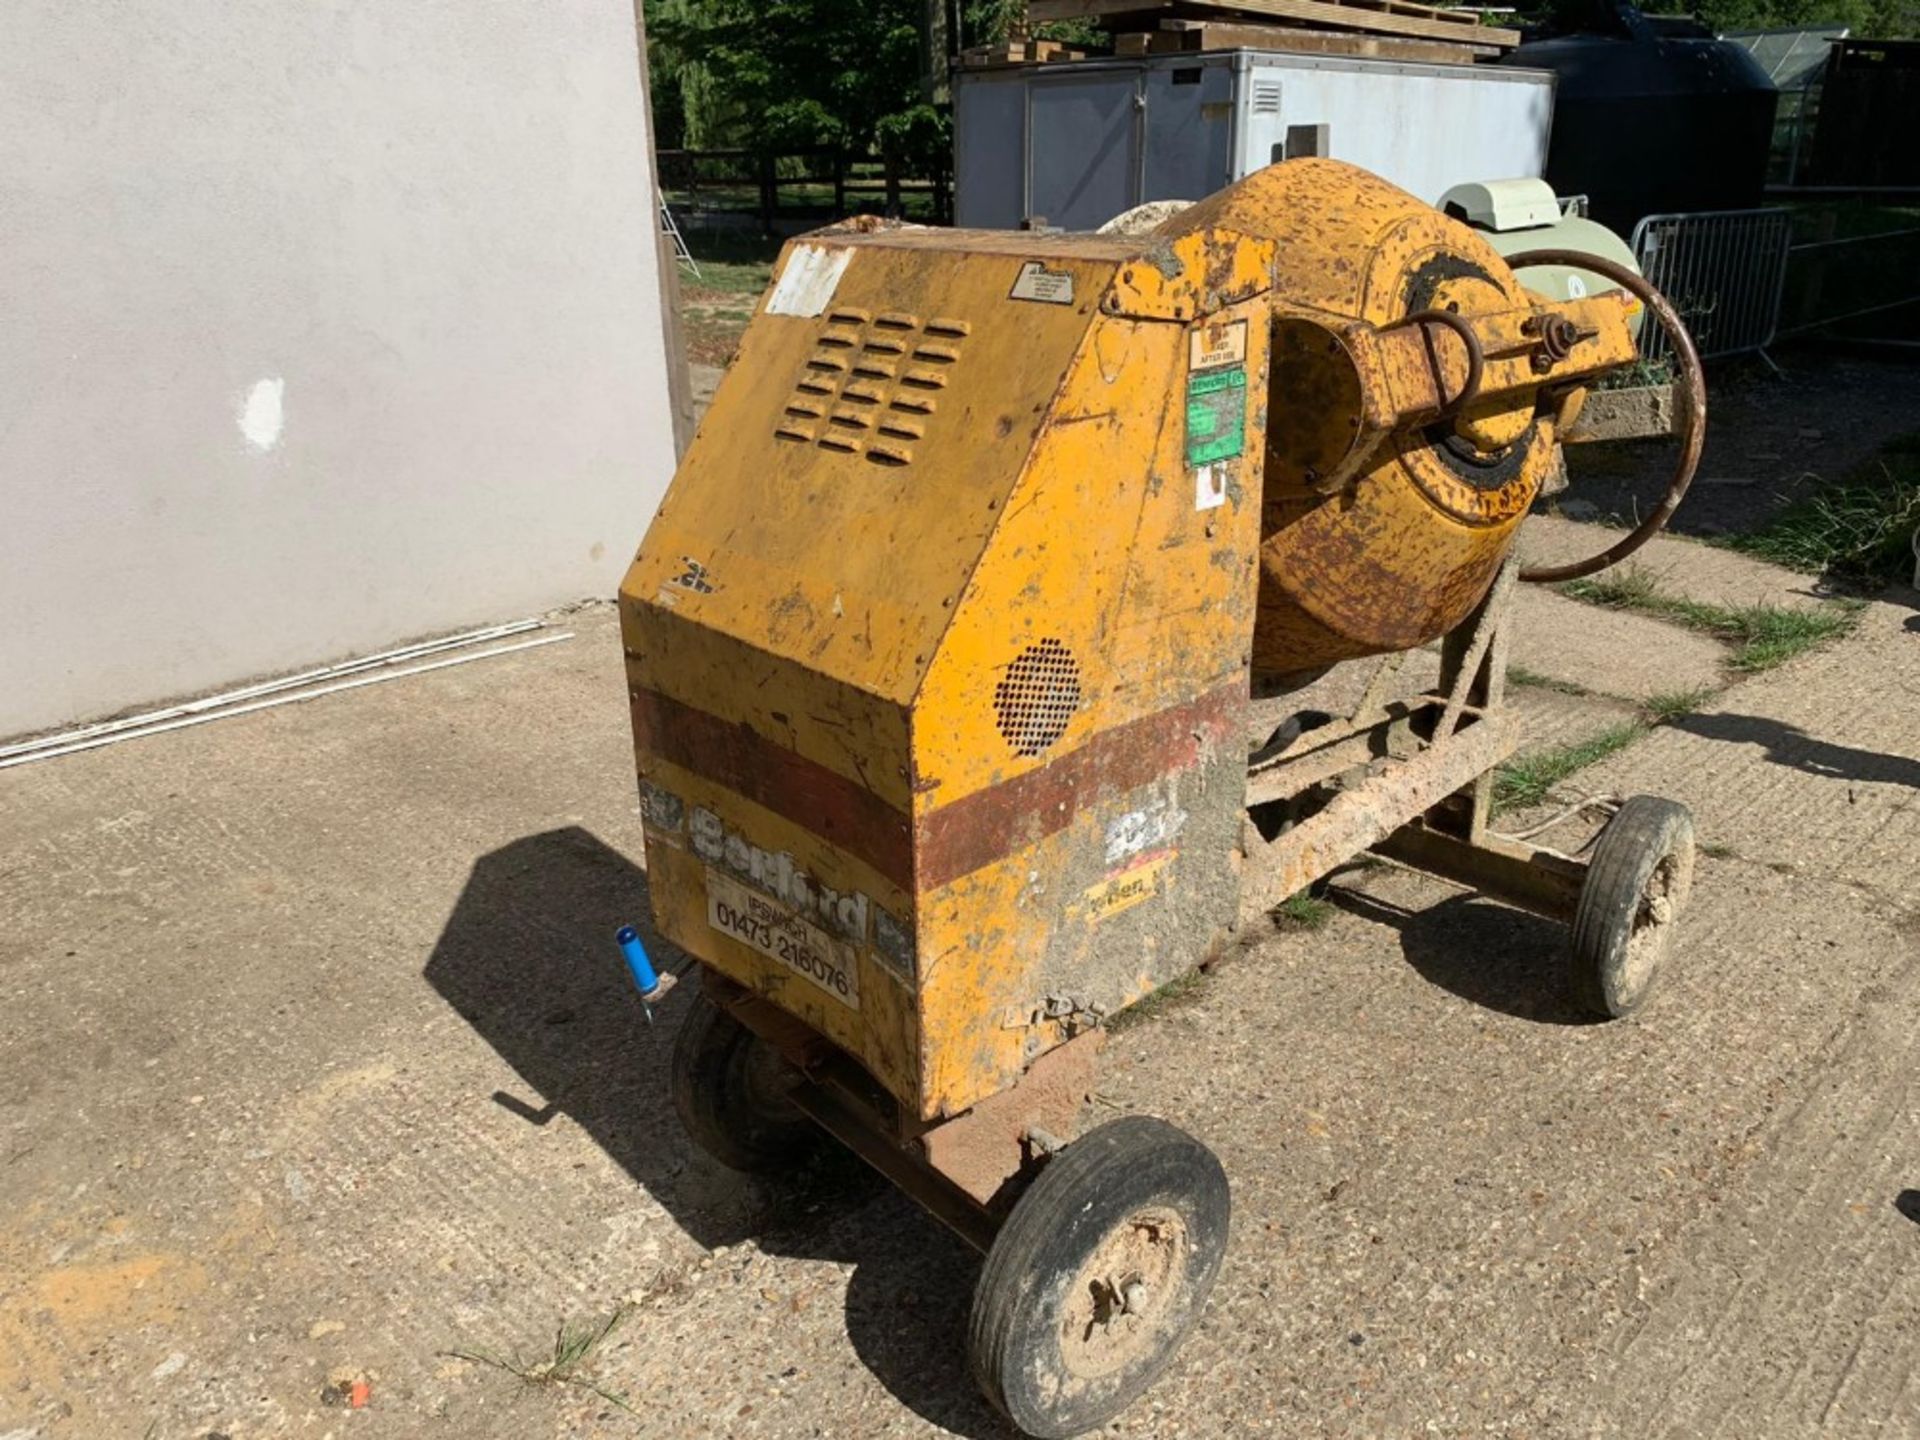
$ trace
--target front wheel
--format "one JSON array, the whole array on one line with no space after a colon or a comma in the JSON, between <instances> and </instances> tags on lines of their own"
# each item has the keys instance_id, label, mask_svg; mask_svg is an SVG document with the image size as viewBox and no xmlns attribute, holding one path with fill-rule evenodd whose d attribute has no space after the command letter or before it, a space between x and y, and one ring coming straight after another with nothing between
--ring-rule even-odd
<instances>
[{"instance_id":1,"label":"front wheel","mask_svg":"<svg viewBox=\"0 0 1920 1440\"><path fill-rule=\"evenodd\" d=\"M988 1254L976 1288L969 1328L970 1365L986 1397L1026 1434L1048 1440L1080 1434L1112 1419L1160 1377L1198 1320L1219 1270L1228 1237L1230 1200L1226 1176L1216 1157L1195 1138L1160 1120L1134 1115L1100 1126L1053 1156L1017 1202Z\"/></svg>"},{"instance_id":2,"label":"front wheel","mask_svg":"<svg viewBox=\"0 0 1920 1440\"><path fill-rule=\"evenodd\" d=\"M1650 992L1670 945L1677 918L1688 897L1695 860L1694 826L1689 810L1677 802L1648 795L1628 798L1600 836L1578 900L1571 933L1571 979L1576 1001L1598 1018L1620 1018L1639 1008Z\"/></svg>"}]
</instances>

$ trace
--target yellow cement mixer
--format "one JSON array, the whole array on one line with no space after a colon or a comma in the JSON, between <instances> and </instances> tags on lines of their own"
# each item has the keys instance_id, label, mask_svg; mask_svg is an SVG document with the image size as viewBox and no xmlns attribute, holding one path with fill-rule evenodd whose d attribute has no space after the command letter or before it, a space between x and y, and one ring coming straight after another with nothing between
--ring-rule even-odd
<instances>
[{"instance_id":1,"label":"yellow cement mixer","mask_svg":"<svg viewBox=\"0 0 1920 1440\"><path fill-rule=\"evenodd\" d=\"M1489 774L1515 745L1502 700L1514 537L1594 376L1635 359L1632 323L1645 305L1670 330L1682 368L1682 460L1666 505L1607 554L1533 578L1564 578L1614 561L1663 524L1696 462L1706 412L1697 359L1667 304L1628 270L1607 295L1550 303L1521 289L1513 269L1551 258L1499 256L1478 234L1371 175L1329 160L1271 166L1137 238L846 225L792 241L622 586L621 614L655 928L701 965L673 1060L674 1100L695 1141L731 1167L777 1171L830 1131L986 1254L973 1302L969 1362L989 1399L1030 1435L1073 1435L1110 1419L1159 1375L1199 1316L1227 1245L1228 1183L1202 1143L1144 1115L1085 1124L1096 1054L1108 1020L1227 948L1252 918L1369 848L1570 923L1574 994L1599 1014L1623 1014L1645 995L1688 887L1692 825L1676 804L1629 800L1583 862L1488 832ZM1347 660L1396 656L1438 639L1445 659L1436 689L1395 699L1377 676L1350 714L1249 747L1252 706Z\"/></svg>"}]
</instances>

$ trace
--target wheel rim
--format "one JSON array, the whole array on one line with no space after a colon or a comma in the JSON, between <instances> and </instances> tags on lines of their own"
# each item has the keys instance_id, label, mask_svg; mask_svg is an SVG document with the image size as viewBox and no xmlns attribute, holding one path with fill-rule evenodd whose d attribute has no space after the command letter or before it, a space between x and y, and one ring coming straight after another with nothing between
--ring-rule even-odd
<instances>
[{"instance_id":1,"label":"wheel rim","mask_svg":"<svg viewBox=\"0 0 1920 1440\"><path fill-rule=\"evenodd\" d=\"M1151 1361L1161 1353L1165 1334L1180 1321L1192 1247L1186 1222L1174 1211L1158 1207L1137 1211L1107 1233L1082 1266L1067 1293L1060 1331L1060 1355L1067 1368L1080 1379L1099 1379Z\"/></svg>"},{"instance_id":2,"label":"wheel rim","mask_svg":"<svg viewBox=\"0 0 1920 1440\"><path fill-rule=\"evenodd\" d=\"M1631 1003L1648 987L1657 971L1686 891L1685 856L1670 851L1656 863L1641 893L1621 959L1618 983L1622 1000Z\"/></svg>"},{"instance_id":3,"label":"wheel rim","mask_svg":"<svg viewBox=\"0 0 1920 1440\"><path fill-rule=\"evenodd\" d=\"M763 1125L778 1128L800 1123L804 1117L790 1095L794 1076L780 1053L753 1036L738 1051L733 1064L739 1097L746 1111Z\"/></svg>"}]
</instances>

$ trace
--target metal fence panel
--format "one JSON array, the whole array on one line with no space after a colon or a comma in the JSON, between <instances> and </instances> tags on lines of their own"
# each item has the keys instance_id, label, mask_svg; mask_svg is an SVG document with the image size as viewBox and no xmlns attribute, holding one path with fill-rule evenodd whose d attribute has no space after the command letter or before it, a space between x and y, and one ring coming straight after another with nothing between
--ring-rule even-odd
<instances>
[{"instance_id":1,"label":"metal fence panel","mask_svg":"<svg viewBox=\"0 0 1920 1440\"><path fill-rule=\"evenodd\" d=\"M1894 318L1892 313L1920 306L1920 228L1908 225L1867 233L1810 239L1795 244L1790 251L1790 265L1779 333L1784 336L1836 326L1869 317ZM1910 315L1895 327L1901 340L1911 339L1915 330ZM1863 338L1854 327L1853 338Z\"/></svg>"},{"instance_id":2,"label":"metal fence panel","mask_svg":"<svg viewBox=\"0 0 1920 1440\"><path fill-rule=\"evenodd\" d=\"M1761 350L1772 341L1778 324L1791 232L1790 212L1782 207L1746 210L1675 213L1646 216L1636 226L1629 243L1646 278L1672 302L1690 329L1703 359ZM1648 360L1669 358L1671 351L1658 327L1650 324L1642 337L1642 352Z\"/></svg>"}]
</instances>

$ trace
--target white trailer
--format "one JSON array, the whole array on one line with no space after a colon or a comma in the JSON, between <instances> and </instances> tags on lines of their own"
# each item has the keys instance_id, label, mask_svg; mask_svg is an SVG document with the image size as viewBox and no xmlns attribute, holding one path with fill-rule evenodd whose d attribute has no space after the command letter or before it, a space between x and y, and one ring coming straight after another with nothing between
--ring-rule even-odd
<instances>
[{"instance_id":1,"label":"white trailer","mask_svg":"<svg viewBox=\"0 0 1920 1440\"><path fill-rule=\"evenodd\" d=\"M1197 200L1274 161L1304 155L1330 156L1368 168L1432 204L1453 185L1476 180L1539 177L1546 162L1555 80L1550 72L1507 67L1331 57L1243 49L955 71L956 225L1013 229L1031 221L1073 230L1092 229L1137 204L1160 199Z\"/></svg>"}]
</instances>

